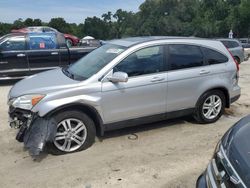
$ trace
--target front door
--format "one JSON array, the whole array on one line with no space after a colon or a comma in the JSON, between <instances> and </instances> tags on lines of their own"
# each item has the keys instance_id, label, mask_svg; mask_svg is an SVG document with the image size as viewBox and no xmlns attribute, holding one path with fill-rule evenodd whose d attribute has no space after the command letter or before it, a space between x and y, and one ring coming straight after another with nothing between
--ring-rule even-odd
<instances>
[{"instance_id":1,"label":"front door","mask_svg":"<svg viewBox=\"0 0 250 188\"><path fill-rule=\"evenodd\" d=\"M16 78L28 75L28 71L29 71L26 51L26 47L25 36L23 35L17 36L19 35L15 36L11 36L5 40L0 44L0 75L1 79L3 79L9 77Z\"/></svg>"},{"instance_id":2,"label":"front door","mask_svg":"<svg viewBox=\"0 0 250 188\"><path fill-rule=\"evenodd\" d=\"M164 46L155 46L142 49L135 52L130 55L113 68L113 73L118 71L127 73L129 77L128 81L125 83L114 83L104 80L102 84L102 108L104 119L104 123L107 124L127 120L131 120L136 118L140 118L148 116L152 116L164 114L166 110L167 75L165 69Z\"/></svg>"}]
</instances>

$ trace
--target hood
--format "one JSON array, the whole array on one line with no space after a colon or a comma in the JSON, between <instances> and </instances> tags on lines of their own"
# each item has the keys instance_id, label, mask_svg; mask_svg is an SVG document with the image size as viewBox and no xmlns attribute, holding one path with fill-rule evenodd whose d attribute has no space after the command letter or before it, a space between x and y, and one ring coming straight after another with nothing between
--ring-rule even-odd
<instances>
[{"instance_id":1,"label":"hood","mask_svg":"<svg viewBox=\"0 0 250 188\"><path fill-rule=\"evenodd\" d=\"M231 128L229 130L225 135L222 140L222 143L226 154L232 165L246 185L248 187L250 187L250 114L239 121Z\"/></svg>"},{"instance_id":2,"label":"hood","mask_svg":"<svg viewBox=\"0 0 250 188\"><path fill-rule=\"evenodd\" d=\"M79 81L73 80L72 79L68 77L63 73L61 68L57 68L59 69L55 69L37 74L33 75L18 82L14 85L10 91L9 96L9 98L13 98L28 94L45 94L62 89L74 87L75 85L79 83Z\"/></svg>"}]
</instances>

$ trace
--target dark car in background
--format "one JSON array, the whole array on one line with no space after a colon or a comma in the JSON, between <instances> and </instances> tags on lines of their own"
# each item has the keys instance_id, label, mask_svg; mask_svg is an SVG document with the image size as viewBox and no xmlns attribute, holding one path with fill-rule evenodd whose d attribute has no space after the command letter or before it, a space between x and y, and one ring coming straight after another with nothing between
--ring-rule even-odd
<instances>
[{"instance_id":1,"label":"dark car in background","mask_svg":"<svg viewBox=\"0 0 250 188\"><path fill-rule=\"evenodd\" d=\"M68 48L63 33L47 32L49 33L13 33L3 36L0 40L0 80L19 79L42 71L51 69L59 67L64 67L76 61L90 52L97 47L80 47Z\"/></svg>"},{"instance_id":2,"label":"dark car in background","mask_svg":"<svg viewBox=\"0 0 250 188\"><path fill-rule=\"evenodd\" d=\"M235 39L225 38L222 38L217 40L220 40L226 47L231 53L235 59L239 64L245 60L244 49L239 41Z\"/></svg>"},{"instance_id":3,"label":"dark car in background","mask_svg":"<svg viewBox=\"0 0 250 188\"><path fill-rule=\"evenodd\" d=\"M249 56L250 56L250 38L239 38L240 43L241 41L242 46L244 49L244 51L248 60Z\"/></svg>"},{"instance_id":4,"label":"dark car in background","mask_svg":"<svg viewBox=\"0 0 250 188\"><path fill-rule=\"evenodd\" d=\"M10 31L13 33L22 33L37 32L35 33L40 32L59 32L59 31L53 28L45 26L36 26L32 27L28 27L19 29L14 29ZM69 34L64 34L64 36L66 40L66 42L69 47L73 46L77 46L80 40L79 38L73 35Z\"/></svg>"},{"instance_id":5,"label":"dark car in background","mask_svg":"<svg viewBox=\"0 0 250 188\"><path fill-rule=\"evenodd\" d=\"M196 185L197 188L245 188L250 187L250 114L239 121L227 131L223 137L217 145L212 158L206 170L198 179Z\"/></svg>"}]
</instances>

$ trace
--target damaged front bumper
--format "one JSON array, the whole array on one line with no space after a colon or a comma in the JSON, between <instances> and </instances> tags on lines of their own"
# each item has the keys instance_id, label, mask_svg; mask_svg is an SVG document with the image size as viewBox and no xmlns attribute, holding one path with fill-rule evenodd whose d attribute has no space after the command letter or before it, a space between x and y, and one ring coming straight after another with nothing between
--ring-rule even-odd
<instances>
[{"instance_id":1,"label":"damaged front bumper","mask_svg":"<svg viewBox=\"0 0 250 188\"><path fill-rule=\"evenodd\" d=\"M44 118L40 117L35 113L26 110L14 108L10 106L9 111L10 126L13 128L19 129L19 130L16 136L16 140L20 142L24 142L24 147L28 149L31 156L36 156L40 154L44 149L46 144L49 142L53 142L56 132L56 128L57 130L56 124L54 120L50 118Z\"/></svg>"}]
</instances>

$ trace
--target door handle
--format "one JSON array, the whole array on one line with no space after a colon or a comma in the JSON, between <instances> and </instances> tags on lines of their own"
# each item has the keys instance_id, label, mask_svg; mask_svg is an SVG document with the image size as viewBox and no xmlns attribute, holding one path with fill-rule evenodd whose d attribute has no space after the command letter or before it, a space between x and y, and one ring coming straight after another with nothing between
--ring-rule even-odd
<instances>
[{"instance_id":1,"label":"door handle","mask_svg":"<svg viewBox=\"0 0 250 188\"><path fill-rule=\"evenodd\" d=\"M200 73L200 75L209 74L211 72L208 70L201 70Z\"/></svg>"},{"instance_id":2,"label":"door handle","mask_svg":"<svg viewBox=\"0 0 250 188\"><path fill-rule=\"evenodd\" d=\"M166 78L160 77L153 77L151 80L151 82L157 82L162 81Z\"/></svg>"},{"instance_id":3,"label":"door handle","mask_svg":"<svg viewBox=\"0 0 250 188\"><path fill-rule=\"evenodd\" d=\"M58 55L58 52L51 52L51 55Z\"/></svg>"},{"instance_id":4,"label":"door handle","mask_svg":"<svg viewBox=\"0 0 250 188\"><path fill-rule=\"evenodd\" d=\"M17 53L17 57L25 57L26 55L22 53L18 54Z\"/></svg>"}]
</instances>

